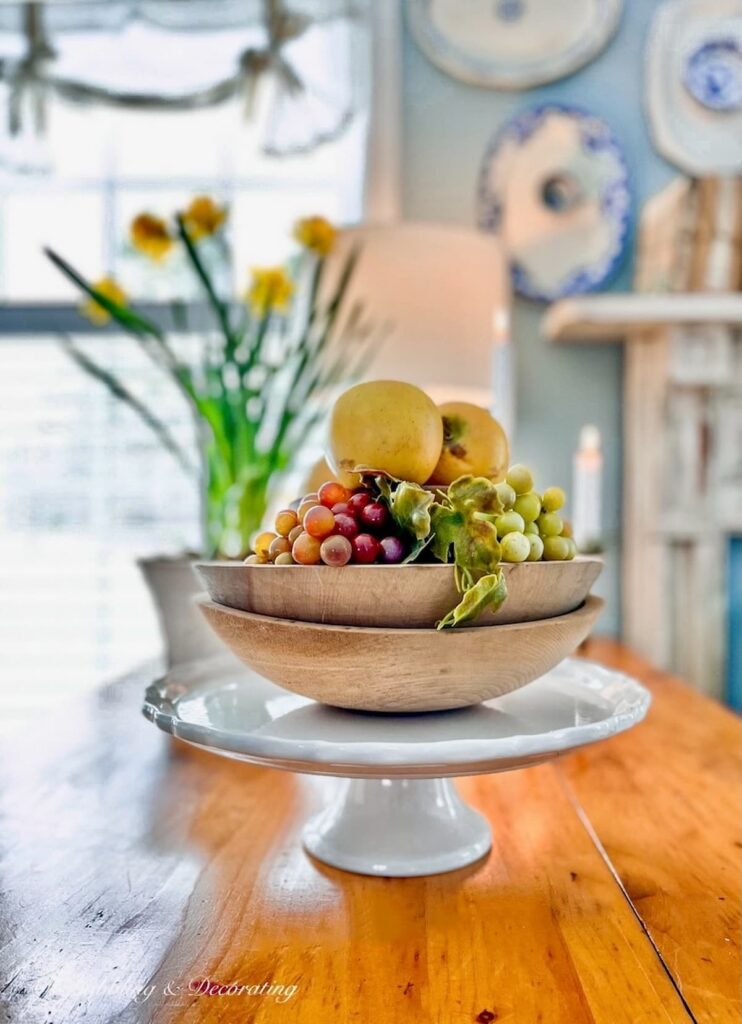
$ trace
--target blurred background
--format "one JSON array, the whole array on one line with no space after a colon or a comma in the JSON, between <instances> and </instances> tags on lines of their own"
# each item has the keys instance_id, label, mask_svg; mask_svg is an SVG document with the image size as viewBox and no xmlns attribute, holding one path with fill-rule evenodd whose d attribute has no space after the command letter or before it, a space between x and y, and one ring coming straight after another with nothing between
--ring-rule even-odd
<instances>
[{"instance_id":1,"label":"blurred background","mask_svg":"<svg viewBox=\"0 0 742 1024\"><path fill-rule=\"evenodd\" d=\"M167 628L168 604L191 593L187 553L237 556L264 513L298 491L322 451L323 416L338 388L359 377L393 376L423 385L438 400L457 397L490 406L510 434L514 458L532 467L539 481L566 486L577 539L606 558L602 589L609 605L598 628L737 707L742 703L742 0L565 0L556 11L549 0L48 0L44 3L0 3L0 729L140 663L184 641ZM214 416L229 424L231 395L247 405L250 430L235 440L240 472L230 476L214 448ZM316 324L327 324L327 349L317 351Z\"/></svg>"}]
</instances>

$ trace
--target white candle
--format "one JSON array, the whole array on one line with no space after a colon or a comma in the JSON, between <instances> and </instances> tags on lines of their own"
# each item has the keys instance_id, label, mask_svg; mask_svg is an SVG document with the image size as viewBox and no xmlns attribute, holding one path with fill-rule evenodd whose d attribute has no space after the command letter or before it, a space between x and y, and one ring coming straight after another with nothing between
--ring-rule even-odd
<instances>
[{"instance_id":1,"label":"white candle","mask_svg":"<svg viewBox=\"0 0 742 1024\"><path fill-rule=\"evenodd\" d=\"M574 509L573 524L574 538L579 550L592 551L600 548L602 537L602 468L603 462L600 431L596 426L586 425L581 429L578 449L575 453L573 463L573 481Z\"/></svg>"},{"instance_id":2,"label":"white candle","mask_svg":"<svg viewBox=\"0 0 742 1024\"><path fill-rule=\"evenodd\" d=\"M509 318L507 310L498 308L493 317L492 392L493 396L492 412L503 427L507 436L511 439L515 426L514 371L512 359L512 347L510 341Z\"/></svg>"}]
</instances>

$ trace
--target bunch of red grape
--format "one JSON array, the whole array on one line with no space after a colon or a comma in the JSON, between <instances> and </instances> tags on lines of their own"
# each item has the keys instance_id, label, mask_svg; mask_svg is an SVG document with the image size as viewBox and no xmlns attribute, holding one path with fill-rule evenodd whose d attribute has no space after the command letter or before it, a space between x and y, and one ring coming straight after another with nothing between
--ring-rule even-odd
<instances>
[{"instance_id":1,"label":"bunch of red grape","mask_svg":"<svg viewBox=\"0 0 742 1024\"><path fill-rule=\"evenodd\" d=\"M265 531L255 539L254 552L245 559L247 564L310 565L322 563L332 566L343 566L351 562L358 564L384 563L395 564L401 563L407 553L404 542L394 531L395 525L386 505L362 487L353 492L337 482L331 481L322 485L317 493L305 495L296 509L290 508L280 511L275 518L275 532Z\"/></svg>"}]
</instances>

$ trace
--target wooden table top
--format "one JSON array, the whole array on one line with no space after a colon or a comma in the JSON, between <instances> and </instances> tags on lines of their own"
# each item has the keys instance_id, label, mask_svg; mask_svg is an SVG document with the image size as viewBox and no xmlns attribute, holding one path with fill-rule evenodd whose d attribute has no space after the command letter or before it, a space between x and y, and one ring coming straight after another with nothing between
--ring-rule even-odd
<instances>
[{"instance_id":1,"label":"wooden table top","mask_svg":"<svg viewBox=\"0 0 742 1024\"><path fill-rule=\"evenodd\" d=\"M654 693L648 721L624 735L547 765L508 774L459 780L464 796L491 820L495 843L490 856L468 869L423 879L389 880L350 875L310 860L299 844L300 827L334 781L273 771L205 754L163 736L138 714L147 674L140 671L63 715L0 745L0 1021L9 1024L172 1022L435 1024L659 1024L663 1022L740 1022L738 938L740 897L739 722L734 715L611 642L594 641L588 654L639 677ZM206 994L207 981L240 991Z\"/></svg>"}]
</instances>

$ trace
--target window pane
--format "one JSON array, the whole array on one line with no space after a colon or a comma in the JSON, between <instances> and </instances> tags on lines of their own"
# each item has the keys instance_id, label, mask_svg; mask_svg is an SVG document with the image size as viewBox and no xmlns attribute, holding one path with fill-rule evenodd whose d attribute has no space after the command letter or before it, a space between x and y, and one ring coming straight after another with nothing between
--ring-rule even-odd
<instances>
[{"instance_id":1,"label":"window pane","mask_svg":"<svg viewBox=\"0 0 742 1024\"><path fill-rule=\"evenodd\" d=\"M258 193L247 189L242 190L235 196L231 228L234 250L234 264L239 287L243 288L250 266L280 262L285 259L294 244L291 237L293 223L298 217L314 214L321 214L337 222L341 216L341 199L336 190L329 187L299 188L266 189Z\"/></svg>"},{"instance_id":2,"label":"window pane","mask_svg":"<svg viewBox=\"0 0 742 1024\"><path fill-rule=\"evenodd\" d=\"M102 195L96 193L78 191L62 192L55 190L42 193L35 190L7 195L2 203L0 218L0 277L2 297L22 301L36 301L42 299L57 299L76 301L77 293L43 254L43 246L48 245L62 253L84 273L96 278L105 270L104 253L104 211Z\"/></svg>"},{"instance_id":3,"label":"window pane","mask_svg":"<svg viewBox=\"0 0 742 1024\"><path fill-rule=\"evenodd\" d=\"M108 113L115 132L115 170L118 178L167 179L197 179L204 176L210 183L230 172L231 150L241 144L241 126L235 103L222 108L185 112L153 112L149 113L118 111Z\"/></svg>"},{"instance_id":4,"label":"window pane","mask_svg":"<svg viewBox=\"0 0 742 1024\"><path fill-rule=\"evenodd\" d=\"M49 703L157 652L159 644L154 614L134 559L153 553L175 553L198 546L198 499L195 487L136 416L75 367L53 340L4 338L0 344L0 665L0 704L10 702L19 714L32 702ZM109 336L85 343L88 353L124 378L129 386L155 408L185 445L192 444L190 421L180 398L127 338Z\"/></svg>"},{"instance_id":5,"label":"window pane","mask_svg":"<svg viewBox=\"0 0 742 1024\"><path fill-rule=\"evenodd\" d=\"M110 113L99 107L80 107L54 98L48 106L48 145L53 156L54 172L53 180L60 182L67 180L83 180L100 181L109 172L113 132ZM44 183L43 179L36 184L43 189Z\"/></svg>"}]
</instances>

